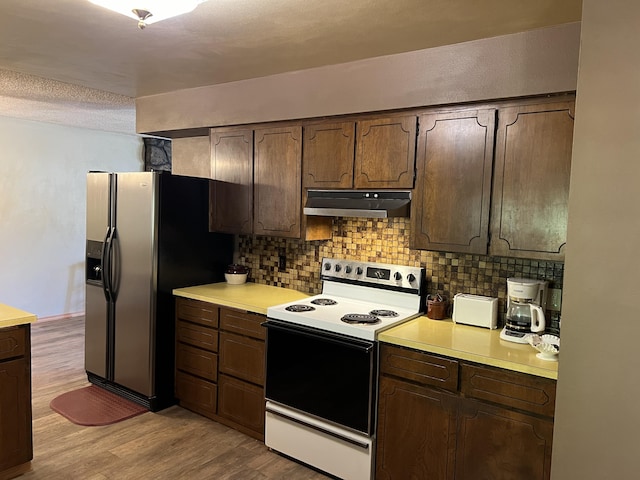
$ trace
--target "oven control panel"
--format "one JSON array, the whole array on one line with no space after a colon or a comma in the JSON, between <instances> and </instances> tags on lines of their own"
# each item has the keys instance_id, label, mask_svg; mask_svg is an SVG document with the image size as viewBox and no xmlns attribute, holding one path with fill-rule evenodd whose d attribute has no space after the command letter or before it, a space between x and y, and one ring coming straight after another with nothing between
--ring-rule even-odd
<instances>
[{"instance_id":1,"label":"oven control panel","mask_svg":"<svg viewBox=\"0 0 640 480\"><path fill-rule=\"evenodd\" d=\"M424 268L371 262L364 262L353 260L337 259L324 257L322 261L321 272L321 279L331 281L364 285L406 289L421 289L424 281L425 273Z\"/></svg>"}]
</instances>

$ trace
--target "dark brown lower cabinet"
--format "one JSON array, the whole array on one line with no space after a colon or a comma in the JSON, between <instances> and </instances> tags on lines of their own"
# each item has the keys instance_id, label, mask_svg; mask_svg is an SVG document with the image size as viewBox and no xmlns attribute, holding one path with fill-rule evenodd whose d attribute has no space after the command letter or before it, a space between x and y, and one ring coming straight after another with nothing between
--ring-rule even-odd
<instances>
[{"instance_id":1,"label":"dark brown lower cabinet","mask_svg":"<svg viewBox=\"0 0 640 480\"><path fill-rule=\"evenodd\" d=\"M492 367L487 367L403 348L382 344L381 348L376 463L376 479L491 480L549 480L553 427L553 410L555 402L555 381ZM455 377L455 382L445 381Z\"/></svg>"},{"instance_id":2,"label":"dark brown lower cabinet","mask_svg":"<svg viewBox=\"0 0 640 480\"><path fill-rule=\"evenodd\" d=\"M176 379L175 394L181 406L231 427L260 440L264 440L264 377L265 333L261 323L265 320L264 316L191 299L176 298Z\"/></svg>"},{"instance_id":3,"label":"dark brown lower cabinet","mask_svg":"<svg viewBox=\"0 0 640 480\"><path fill-rule=\"evenodd\" d=\"M226 375L221 374L219 380L219 415L238 424L254 433L252 436L263 435L265 419L264 409L265 407L264 388Z\"/></svg>"},{"instance_id":4,"label":"dark brown lower cabinet","mask_svg":"<svg viewBox=\"0 0 640 480\"><path fill-rule=\"evenodd\" d=\"M455 479L491 480L540 480L550 478L550 468L553 421L469 399L460 402L457 435Z\"/></svg>"},{"instance_id":5,"label":"dark brown lower cabinet","mask_svg":"<svg viewBox=\"0 0 640 480\"><path fill-rule=\"evenodd\" d=\"M260 440L264 440L265 401L264 396L265 366L265 330L260 324L265 320L264 316L227 308L220 308L220 343L219 350L220 356L219 375L218 415L228 421L229 425Z\"/></svg>"},{"instance_id":6,"label":"dark brown lower cabinet","mask_svg":"<svg viewBox=\"0 0 640 480\"><path fill-rule=\"evenodd\" d=\"M397 479L443 479L452 478L455 457L456 399L453 395L431 388L383 377L380 384L379 403L379 420L377 441L378 447L376 478L388 480Z\"/></svg>"},{"instance_id":7,"label":"dark brown lower cabinet","mask_svg":"<svg viewBox=\"0 0 640 480\"><path fill-rule=\"evenodd\" d=\"M32 424L30 349L30 325L25 325L0 329L0 478L11 478L29 470L29 463L33 457L32 432Z\"/></svg>"}]
</instances>

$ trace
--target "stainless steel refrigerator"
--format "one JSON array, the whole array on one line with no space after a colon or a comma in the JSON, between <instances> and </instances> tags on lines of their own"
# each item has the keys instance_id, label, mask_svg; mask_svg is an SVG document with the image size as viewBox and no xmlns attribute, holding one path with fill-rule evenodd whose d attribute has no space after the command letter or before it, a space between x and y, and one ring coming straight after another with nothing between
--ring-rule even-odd
<instances>
[{"instance_id":1,"label":"stainless steel refrigerator","mask_svg":"<svg viewBox=\"0 0 640 480\"><path fill-rule=\"evenodd\" d=\"M90 382L137 402L155 412L174 403L174 365L175 337L173 288L223 281L225 267L233 261L233 236L208 232L209 180L177 176L164 172L143 172L121 173L90 172L87 176L85 368Z\"/></svg>"}]
</instances>

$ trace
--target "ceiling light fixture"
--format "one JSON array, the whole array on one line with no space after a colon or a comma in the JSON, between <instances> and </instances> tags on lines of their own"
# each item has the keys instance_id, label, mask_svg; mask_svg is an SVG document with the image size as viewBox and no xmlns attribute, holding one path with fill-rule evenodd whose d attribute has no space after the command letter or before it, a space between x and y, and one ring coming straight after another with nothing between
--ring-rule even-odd
<instances>
[{"instance_id":1,"label":"ceiling light fixture","mask_svg":"<svg viewBox=\"0 0 640 480\"><path fill-rule=\"evenodd\" d=\"M105 0L90 0L91 3L125 15L138 21L138 27L142 29L153 23L193 11L198 5L207 0Z\"/></svg>"}]
</instances>

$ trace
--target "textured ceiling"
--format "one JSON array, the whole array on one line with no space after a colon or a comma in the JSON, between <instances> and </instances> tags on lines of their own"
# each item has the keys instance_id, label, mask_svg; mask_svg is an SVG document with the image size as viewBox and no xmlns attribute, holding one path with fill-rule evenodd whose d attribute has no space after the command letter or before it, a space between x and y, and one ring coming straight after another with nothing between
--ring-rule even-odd
<instances>
[{"instance_id":1,"label":"textured ceiling","mask_svg":"<svg viewBox=\"0 0 640 480\"><path fill-rule=\"evenodd\" d=\"M325 0L318 2L303 0L209 0L189 14L160 22L139 31L134 20L94 5L87 0L0 0L0 115L134 134L135 122L134 97L232 81L456 43L578 21L581 15L581 0Z\"/></svg>"}]
</instances>

